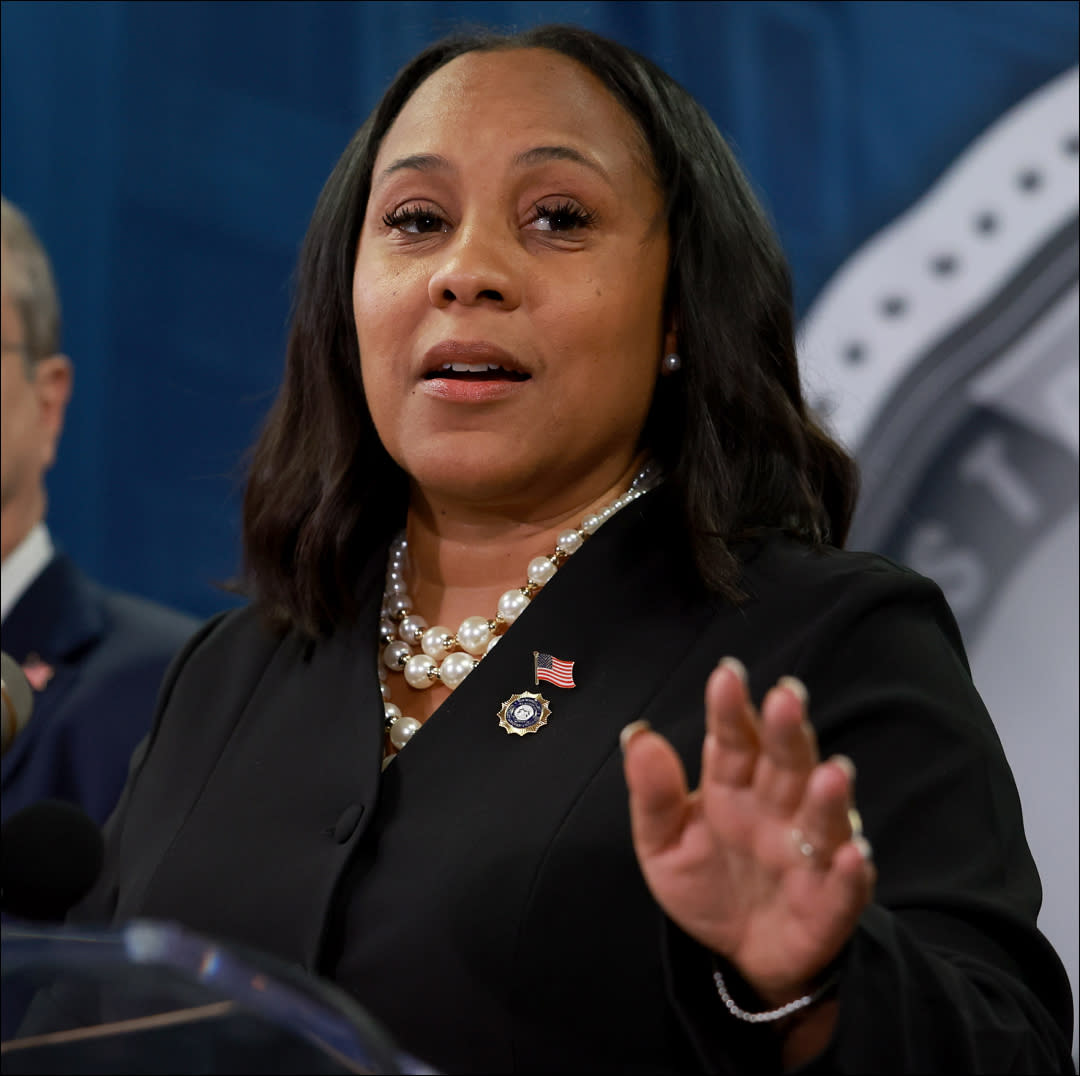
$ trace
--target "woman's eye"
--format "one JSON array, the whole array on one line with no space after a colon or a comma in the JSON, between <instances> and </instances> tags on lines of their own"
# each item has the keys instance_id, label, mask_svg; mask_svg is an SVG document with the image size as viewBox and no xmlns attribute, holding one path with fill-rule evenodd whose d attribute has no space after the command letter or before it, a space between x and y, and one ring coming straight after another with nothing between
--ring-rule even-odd
<instances>
[{"instance_id":1,"label":"woman's eye","mask_svg":"<svg viewBox=\"0 0 1080 1076\"><path fill-rule=\"evenodd\" d=\"M534 227L541 231L560 232L576 231L589 227L593 222L593 215L570 201L551 205L539 204L535 207Z\"/></svg>"},{"instance_id":2,"label":"woman's eye","mask_svg":"<svg viewBox=\"0 0 1080 1076\"><path fill-rule=\"evenodd\" d=\"M406 233L419 235L436 233L446 230L446 222L435 212L421 206L404 206L385 215L382 219L386 226Z\"/></svg>"}]
</instances>

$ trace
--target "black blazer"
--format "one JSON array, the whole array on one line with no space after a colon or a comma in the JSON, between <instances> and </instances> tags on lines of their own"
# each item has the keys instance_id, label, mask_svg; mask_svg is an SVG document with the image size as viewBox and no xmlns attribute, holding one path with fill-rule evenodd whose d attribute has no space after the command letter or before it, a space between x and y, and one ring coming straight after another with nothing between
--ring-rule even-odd
<instances>
[{"instance_id":1,"label":"black blazer","mask_svg":"<svg viewBox=\"0 0 1080 1076\"><path fill-rule=\"evenodd\" d=\"M877 896L839 962L839 1022L833 1045L812 1071L1072 1071L1070 986L1061 964L1035 925L1041 890L1023 832L1016 790L993 727L972 684L955 624L936 585L877 556L809 550L777 535L744 547L746 602L736 606L701 592L671 504L662 489L635 502L603 527L570 561L381 776L382 713L374 647L385 560L377 557L358 580L364 611L356 626L317 643L266 632L252 610L230 612L206 626L171 673L145 759L136 767L110 828L106 873L76 918L95 921L156 917L274 953L344 985L411 1054L446 1072L767 1072L778 1066L773 1031L728 1017L711 984L711 957L665 920L642 881L631 844L617 733L629 721L643 717L674 741L696 781L706 675L726 653L743 659L757 699L786 672L806 682L823 754L845 751L858 765L858 802L880 872ZM497 723L501 703L525 689L550 700L551 721L534 735L508 735ZM574 661L574 689L533 683L533 651Z\"/></svg>"},{"instance_id":2,"label":"black blazer","mask_svg":"<svg viewBox=\"0 0 1080 1076\"><path fill-rule=\"evenodd\" d=\"M10 611L2 627L2 648L21 664L34 655L52 670L48 680L34 695L34 709L28 724L18 735L2 760L2 810L4 818L41 799L54 798L76 803L101 824L115 806L123 788L132 752L151 727L158 690L169 663L200 625L197 620L145 600L106 589L86 577L66 555L57 553Z\"/></svg>"}]
</instances>

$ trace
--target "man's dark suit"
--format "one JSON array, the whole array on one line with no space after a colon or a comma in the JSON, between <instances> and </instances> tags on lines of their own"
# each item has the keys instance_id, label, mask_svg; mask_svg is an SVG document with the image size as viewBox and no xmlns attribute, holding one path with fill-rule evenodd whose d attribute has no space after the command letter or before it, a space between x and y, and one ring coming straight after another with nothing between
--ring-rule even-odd
<instances>
[{"instance_id":1,"label":"man's dark suit","mask_svg":"<svg viewBox=\"0 0 1080 1076\"><path fill-rule=\"evenodd\" d=\"M65 554L57 553L11 610L2 627L2 649L21 664L40 659L38 667L48 678L34 694L34 710L28 725L20 731L2 761L2 818L41 799L55 798L76 803L101 824L115 805L124 784L131 752L150 728L158 688L170 660L199 624L195 619L141 599L110 591L87 578Z\"/></svg>"}]
</instances>

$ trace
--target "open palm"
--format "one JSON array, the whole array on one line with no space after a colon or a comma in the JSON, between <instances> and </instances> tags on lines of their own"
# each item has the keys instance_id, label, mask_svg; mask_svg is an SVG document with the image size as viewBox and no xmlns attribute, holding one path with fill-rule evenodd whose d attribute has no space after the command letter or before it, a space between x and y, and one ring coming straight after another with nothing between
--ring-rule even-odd
<instances>
[{"instance_id":1,"label":"open palm","mask_svg":"<svg viewBox=\"0 0 1080 1076\"><path fill-rule=\"evenodd\" d=\"M759 715L750 702L741 664L728 658L709 677L705 690L706 721L699 788L689 791L682 764L670 743L640 724L624 730L625 767L635 848L647 885L668 916L699 943L730 961L761 998L777 1006L800 996L842 948L872 893L875 874L852 807L854 768L845 757L820 762L815 737L806 715L807 695L800 682L784 677L765 697Z\"/></svg>"}]
</instances>

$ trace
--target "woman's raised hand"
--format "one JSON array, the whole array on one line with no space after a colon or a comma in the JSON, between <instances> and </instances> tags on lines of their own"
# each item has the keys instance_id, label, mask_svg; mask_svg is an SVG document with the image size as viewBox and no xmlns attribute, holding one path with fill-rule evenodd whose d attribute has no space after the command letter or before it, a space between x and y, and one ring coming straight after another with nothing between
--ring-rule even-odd
<instances>
[{"instance_id":1,"label":"woman's raised hand","mask_svg":"<svg viewBox=\"0 0 1080 1076\"><path fill-rule=\"evenodd\" d=\"M799 681L784 677L765 695L759 715L749 700L744 669L736 659L725 659L708 678L705 690L706 721L699 788L690 792L682 764L669 742L640 722L627 726L622 736L634 845L646 882L668 916L699 943L730 961L765 1003L780 1006L810 991L816 977L839 953L872 895L875 873L853 804L854 768L842 755L821 763L813 730L807 719L807 692Z\"/></svg>"}]
</instances>

